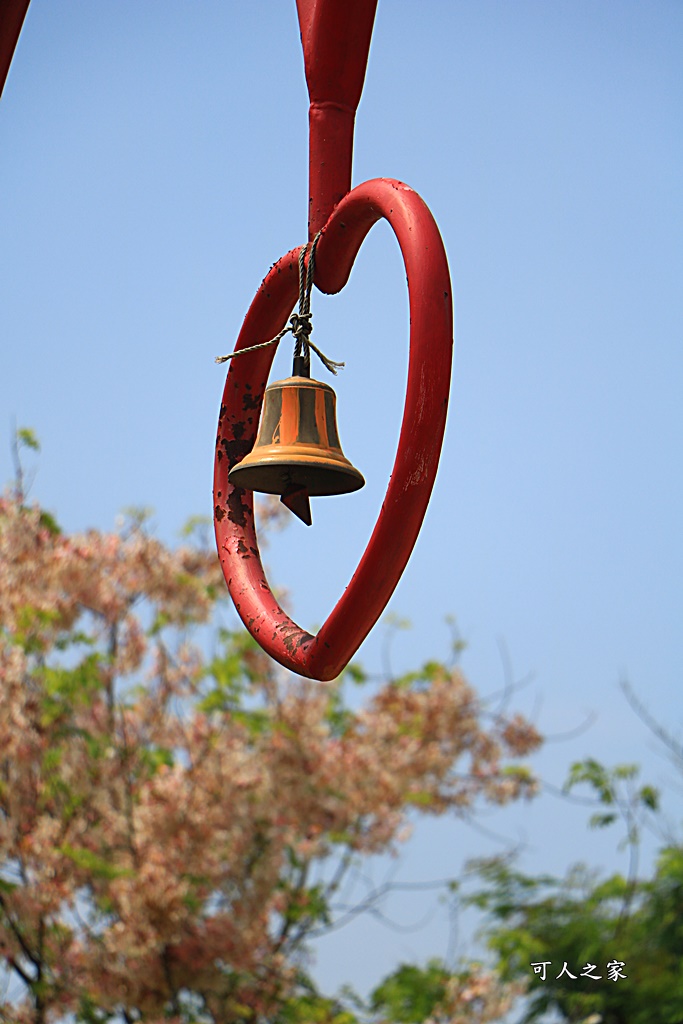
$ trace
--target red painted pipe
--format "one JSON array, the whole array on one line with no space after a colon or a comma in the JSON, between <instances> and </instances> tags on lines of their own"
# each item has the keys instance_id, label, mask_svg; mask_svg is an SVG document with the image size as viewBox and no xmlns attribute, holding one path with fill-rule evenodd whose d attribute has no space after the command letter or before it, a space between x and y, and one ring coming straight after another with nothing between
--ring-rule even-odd
<instances>
[{"instance_id":1,"label":"red painted pipe","mask_svg":"<svg viewBox=\"0 0 683 1024\"><path fill-rule=\"evenodd\" d=\"M407 392L398 449L385 500L372 535L353 578L317 636L312 636L292 621L273 596L262 568L254 525L252 492L230 486L228 471L250 451L255 439L263 394L276 345L233 359L227 377L219 419L214 478L214 509L217 546L227 584L241 618L253 636L270 656L295 673L322 681L335 678L352 657L381 614L397 584L415 544L434 482L445 426L451 367L453 329L450 277L440 233L426 204L409 186L390 179L376 179L359 185L338 204L324 229L316 254L316 282L325 292L338 292L346 282L358 251L370 227L382 216L389 221L399 241L407 273L410 305L410 353ZM270 269L247 314L236 347L244 348L277 335L295 303L298 291L297 250L293 250Z\"/></svg>"},{"instance_id":2,"label":"red painted pipe","mask_svg":"<svg viewBox=\"0 0 683 1024\"><path fill-rule=\"evenodd\" d=\"M335 206L351 190L354 121L363 86L376 8L378 0L297 0L297 5L310 103L309 112L309 239L313 238L326 222Z\"/></svg>"}]
</instances>

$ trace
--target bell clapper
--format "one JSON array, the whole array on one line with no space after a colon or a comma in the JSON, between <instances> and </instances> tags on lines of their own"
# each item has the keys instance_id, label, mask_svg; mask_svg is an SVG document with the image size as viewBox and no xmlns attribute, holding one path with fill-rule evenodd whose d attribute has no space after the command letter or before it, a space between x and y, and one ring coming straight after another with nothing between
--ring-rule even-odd
<instances>
[{"instance_id":1,"label":"bell clapper","mask_svg":"<svg viewBox=\"0 0 683 1024\"><path fill-rule=\"evenodd\" d=\"M292 488L281 495L280 500L284 505L306 525L312 526L312 515L308 491L306 487L299 487L295 484Z\"/></svg>"}]
</instances>

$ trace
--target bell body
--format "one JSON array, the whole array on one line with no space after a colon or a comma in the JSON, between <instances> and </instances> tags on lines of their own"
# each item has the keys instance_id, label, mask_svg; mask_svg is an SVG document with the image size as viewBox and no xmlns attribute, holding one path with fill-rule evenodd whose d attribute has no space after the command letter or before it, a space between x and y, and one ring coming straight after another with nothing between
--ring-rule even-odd
<instances>
[{"instance_id":1,"label":"bell body","mask_svg":"<svg viewBox=\"0 0 683 1024\"><path fill-rule=\"evenodd\" d=\"M266 493L283 495L305 489L310 496L335 495L359 490L365 483L363 476L346 458L341 450L336 421L336 395L332 388L322 382L307 377L295 376L271 384L266 388L259 431L252 451L229 472L229 482L235 486Z\"/></svg>"}]
</instances>

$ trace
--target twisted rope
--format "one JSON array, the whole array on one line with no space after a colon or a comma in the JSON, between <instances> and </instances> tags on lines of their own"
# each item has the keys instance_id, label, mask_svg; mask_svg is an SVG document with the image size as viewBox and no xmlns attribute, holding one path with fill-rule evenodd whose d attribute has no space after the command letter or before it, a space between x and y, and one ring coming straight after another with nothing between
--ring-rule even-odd
<instances>
[{"instance_id":1,"label":"twisted rope","mask_svg":"<svg viewBox=\"0 0 683 1024\"><path fill-rule=\"evenodd\" d=\"M312 329L310 304L315 264L315 251L322 232L319 230L312 242L301 247L298 258L299 274L299 309L290 316L289 324L270 340L237 350L225 356L216 357L215 363L223 363L237 356L276 344L289 332L293 334L295 341L294 358L301 357L302 353L306 367L310 367L310 350L314 351L328 371L335 375L345 364L329 359L310 339ZM306 252L310 252L307 266L306 264Z\"/></svg>"}]
</instances>

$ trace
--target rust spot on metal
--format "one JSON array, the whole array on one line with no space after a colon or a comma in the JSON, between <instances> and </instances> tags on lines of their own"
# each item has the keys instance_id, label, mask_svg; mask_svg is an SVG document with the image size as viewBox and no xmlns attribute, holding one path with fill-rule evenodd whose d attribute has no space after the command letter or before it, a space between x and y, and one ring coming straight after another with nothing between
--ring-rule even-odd
<instances>
[{"instance_id":1,"label":"rust spot on metal","mask_svg":"<svg viewBox=\"0 0 683 1024\"><path fill-rule=\"evenodd\" d=\"M262 399L262 393L257 393L256 395L244 394L242 406L244 412L256 409L260 406Z\"/></svg>"},{"instance_id":2,"label":"rust spot on metal","mask_svg":"<svg viewBox=\"0 0 683 1024\"><path fill-rule=\"evenodd\" d=\"M237 550L239 554L243 556L247 554L248 550L242 538L240 538L238 544Z\"/></svg>"},{"instance_id":3,"label":"rust spot on metal","mask_svg":"<svg viewBox=\"0 0 683 1024\"><path fill-rule=\"evenodd\" d=\"M239 440L243 437L246 427L244 422L240 421L233 424L233 433L236 439Z\"/></svg>"},{"instance_id":4,"label":"rust spot on metal","mask_svg":"<svg viewBox=\"0 0 683 1024\"><path fill-rule=\"evenodd\" d=\"M229 461L231 466L242 460L251 449L252 445L251 442L246 442L237 438L230 441L224 438L221 442L221 445L224 450L225 454Z\"/></svg>"},{"instance_id":5,"label":"rust spot on metal","mask_svg":"<svg viewBox=\"0 0 683 1024\"><path fill-rule=\"evenodd\" d=\"M228 516L231 522L243 528L246 524L246 518L249 511L248 506L244 504L242 499L245 492L242 488L234 487L227 500L228 510Z\"/></svg>"},{"instance_id":6,"label":"rust spot on metal","mask_svg":"<svg viewBox=\"0 0 683 1024\"><path fill-rule=\"evenodd\" d=\"M219 421L223 418L227 410L227 408L225 405L221 405L219 416Z\"/></svg>"},{"instance_id":7,"label":"rust spot on metal","mask_svg":"<svg viewBox=\"0 0 683 1024\"><path fill-rule=\"evenodd\" d=\"M223 452L219 449L217 453L218 462L219 461L221 461L223 456Z\"/></svg>"},{"instance_id":8,"label":"rust spot on metal","mask_svg":"<svg viewBox=\"0 0 683 1024\"><path fill-rule=\"evenodd\" d=\"M216 520L221 522L225 515L225 511L220 505L216 505L214 511Z\"/></svg>"},{"instance_id":9,"label":"rust spot on metal","mask_svg":"<svg viewBox=\"0 0 683 1024\"><path fill-rule=\"evenodd\" d=\"M282 637L282 641L289 653L293 656L296 650L300 649L305 644L313 640L313 636L300 628L296 624L289 621L288 623L284 623L277 627Z\"/></svg>"}]
</instances>

